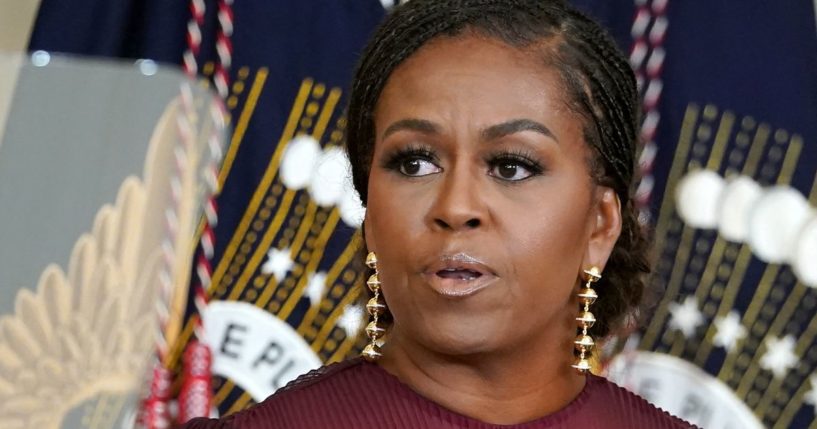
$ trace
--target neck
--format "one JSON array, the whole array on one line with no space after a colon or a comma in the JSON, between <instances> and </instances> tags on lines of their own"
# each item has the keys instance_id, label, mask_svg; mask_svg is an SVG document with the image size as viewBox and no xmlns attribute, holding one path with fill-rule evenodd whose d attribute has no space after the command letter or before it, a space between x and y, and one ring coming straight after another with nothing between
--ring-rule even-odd
<instances>
[{"instance_id":1,"label":"neck","mask_svg":"<svg viewBox=\"0 0 817 429\"><path fill-rule=\"evenodd\" d=\"M585 377L576 373L570 366L574 361L570 349L560 342L556 344L526 345L509 352L482 353L478 355L462 356L449 356L436 353L393 335L379 365L426 398L453 411L487 423L508 425L531 421L558 411L575 399L584 387Z\"/></svg>"}]
</instances>

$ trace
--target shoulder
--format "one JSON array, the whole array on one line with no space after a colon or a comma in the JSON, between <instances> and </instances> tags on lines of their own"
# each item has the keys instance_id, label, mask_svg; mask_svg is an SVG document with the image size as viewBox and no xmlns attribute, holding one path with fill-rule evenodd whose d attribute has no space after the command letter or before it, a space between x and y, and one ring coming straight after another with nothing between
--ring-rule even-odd
<instances>
[{"instance_id":1,"label":"shoulder","mask_svg":"<svg viewBox=\"0 0 817 429\"><path fill-rule=\"evenodd\" d=\"M323 366L300 376L293 380L277 391L266 400L297 394L299 392L328 388L335 384L344 384L359 378L366 378L366 362L360 358L356 358Z\"/></svg>"},{"instance_id":2,"label":"shoulder","mask_svg":"<svg viewBox=\"0 0 817 429\"><path fill-rule=\"evenodd\" d=\"M344 400L353 397L360 380L371 377L363 361L359 359L353 359L318 368L300 376L263 401L247 409L218 420L206 419L193 419L185 425L184 429L217 429L283 427L319 427L314 425L329 422L343 414L354 411L354 404ZM314 413L317 408L323 411L318 414Z\"/></svg>"},{"instance_id":3,"label":"shoulder","mask_svg":"<svg viewBox=\"0 0 817 429\"><path fill-rule=\"evenodd\" d=\"M678 429L695 428L697 427L657 407L638 395L602 377L592 375L587 379L592 393L590 400L592 407L597 409L601 415L623 424L628 424L632 428L667 429Z\"/></svg>"},{"instance_id":4,"label":"shoulder","mask_svg":"<svg viewBox=\"0 0 817 429\"><path fill-rule=\"evenodd\" d=\"M298 377L281 388L268 398L253 407L249 408L245 414L259 414L274 415L281 418L313 421L316 417L312 411L316 408L324 409L323 417L339 417L347 413L362 410L365 406L359 395L361 388L379 389L381 380L373 365L365 362L361 357L327 365L311 371Z\"/></svg>"},{"instance_id":5,"label":"shoulder","mask_svg":"<svg viewBox=\"0 0 817 429\"><path fill-rule=\"evenodd\" d=\"M223 419L219 420L204 418L195 418L182 425L181 429L230 429L231 427L227 421Z\"/></svg>"}]
</instances>

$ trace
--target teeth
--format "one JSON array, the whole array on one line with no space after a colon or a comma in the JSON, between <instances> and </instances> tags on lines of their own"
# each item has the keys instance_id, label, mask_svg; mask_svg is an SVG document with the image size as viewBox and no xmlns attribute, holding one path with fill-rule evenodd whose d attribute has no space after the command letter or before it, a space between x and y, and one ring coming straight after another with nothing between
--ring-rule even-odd
<instances>
[{"instance_id":1,"label":"teeth","mask_svg":"<svg viewBox=\"0 0 817 429\"><path fill-rule=\"evenodd\" d=\"M451 268L442 269L439 273L445 274L445 277L457 278L463 280L467 280L476 278L482 275L481 273L469 269Z\"/></svg>"}]
</instances>

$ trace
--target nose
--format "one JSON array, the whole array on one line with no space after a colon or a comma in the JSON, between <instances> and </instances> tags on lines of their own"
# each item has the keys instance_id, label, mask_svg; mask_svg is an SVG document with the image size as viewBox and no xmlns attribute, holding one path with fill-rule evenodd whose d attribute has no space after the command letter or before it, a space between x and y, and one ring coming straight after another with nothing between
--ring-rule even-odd
<instances>
[{"instance_id":1,"label":"nose","mask_svg":"<svg viewBox=\"0 0 817 429\"><path fill-rule=\"evenodd\" d=\"M487 216L481 196L479 180L470 176L469 172L462 169L447 172L438 185L437 192L428 217L432 229L446 231L460 231L477 229L484 225Z\"/></svg>"}]
</instances>

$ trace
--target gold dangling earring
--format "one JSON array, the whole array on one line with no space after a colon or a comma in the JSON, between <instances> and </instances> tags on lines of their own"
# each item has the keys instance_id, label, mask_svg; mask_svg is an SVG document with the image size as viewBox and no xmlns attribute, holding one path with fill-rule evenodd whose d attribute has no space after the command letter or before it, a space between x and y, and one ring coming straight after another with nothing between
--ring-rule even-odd
<instances>
[{"instance_id":1,"label":"gold dangling earring","mask_svg":"<svg viewBox=\"0 0 817 429\"><path fill-rule=\"evenodd\" d=\"M579 315L576 319L582 331L575 339L574 344L577 351L579 351L579 356L576 361L572 366L581 374L587 373L591 368L591 364L589 358L594 345L594 339L588 334L588 330L593 326L596 320L594 315L589 311L590 305L594 303L598 297L597 293L592 287L593 284L599 281L601 277L599 268L594 266L588 270L584 270L586 284L580 290L578 294L579 300L583 307Z\"/></svg>"},{"instance_id":2,"label":"gold dangling earring","mask_svg":"<svg viewBox=\"0 0 817 429\"><path fill-rule=\"evenodd\" d=\"M385 329L378 325L378 318L386 311L386 305L380 298L380 285L379 274L377 268L377 258L375 252L369 252L366 258L366 266L375 271L367 281L367 286L374 295L368 302L366 306L368 312L372 318L366 328L366 333L371 342L365 346L361 353L364 359L370 362L374 362L382 356L381 350L377 342L385 333Z\"/></svg>"}]
</instances>

